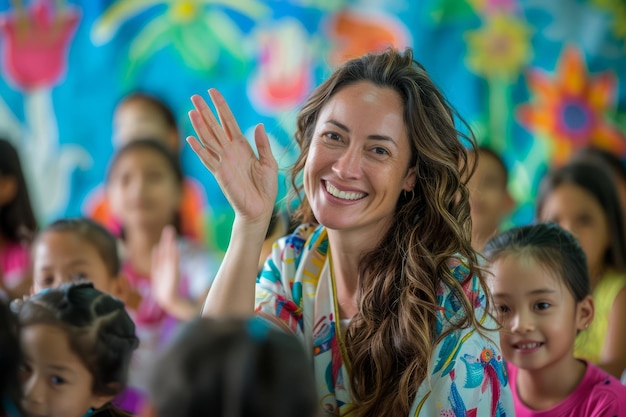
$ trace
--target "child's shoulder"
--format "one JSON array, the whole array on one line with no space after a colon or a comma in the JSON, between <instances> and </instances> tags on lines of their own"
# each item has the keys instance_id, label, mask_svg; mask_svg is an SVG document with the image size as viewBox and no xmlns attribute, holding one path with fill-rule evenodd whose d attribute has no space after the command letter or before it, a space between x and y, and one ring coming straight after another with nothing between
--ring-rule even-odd
<instances>
[{"instance_id":1,"label":"child's shoulder","mask_svg":"<svg viewBox=\"0 0 626 417\"><path fill-rule=\"evenodd\" d=\"M594 416L607 415L626 415L626 385L623 385L618 379L602 370L594 364L587 363L587 371L581 385L586 386L588 391L586 397L586 404L585 408L587 411L586 415Z\"/></svg>"}]
</instances>

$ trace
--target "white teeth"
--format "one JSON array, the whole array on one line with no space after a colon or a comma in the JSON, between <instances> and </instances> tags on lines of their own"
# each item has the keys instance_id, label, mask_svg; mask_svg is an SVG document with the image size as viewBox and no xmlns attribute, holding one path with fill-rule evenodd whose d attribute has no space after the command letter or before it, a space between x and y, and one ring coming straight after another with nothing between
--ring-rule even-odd
<instances>
[{"instance_id":1,"label":"white teeth","mask_svg":"<svg viewBox=\"0 0 626 417\"><path fill-rule=\"evenodd\" d=\"M328 182L325 181L326 189L329 193L335 197L346 200L356 200L362 198L366 195L365 193L353 192L347 192L341 191Z\"/></svg>"},{"instance_id":2,"label":"white teeth","mask_svg":"<svg viewBox=\"0 0 626 417\"><path fill-rule=\"evenodd\" d=\"M519 344L518 343L517 348L522 350L533 349L540 346L542 344L538 342L534 342L534 343L523 344Z\"/></svg>"}]
</instances>

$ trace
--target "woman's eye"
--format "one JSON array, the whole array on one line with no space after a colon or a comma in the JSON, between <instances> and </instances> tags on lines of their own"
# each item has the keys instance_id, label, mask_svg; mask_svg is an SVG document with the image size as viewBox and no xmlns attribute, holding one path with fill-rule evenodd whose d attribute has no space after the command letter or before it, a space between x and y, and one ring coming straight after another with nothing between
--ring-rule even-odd
<instances>
[{"instance_id":1,"label":"woman's eye","mask_svg":"<svg viewBox=\"0 0 626 417\"><path fill-rule=\"evenodd\" d=\"M546 302L536 303L536 308L539 310L544 310L549 308L550 306L550 304Z\"/></svg>"},{"instance_id":2,"label":"woman's eye","mask_svg":"<svg viewBox=\"0 0 626 417\"><path fill-rule=\"evenodd\" d=\"M378 154L379 155L388 155L389 153L385 148L379 147L377 147L373 149L374 153Z\"/></svg>"},{"instance_id":3,"label":"woman's eye","mask_svg":"<svg viewBox=\"0 0 626 417\"><path fill-rule=\"evenodd\" d=\"M325 137L329 139L334 141L338 141L341 140L341 136L333 132L328 132L324 134Z\"/></svg>"}]
</instances>

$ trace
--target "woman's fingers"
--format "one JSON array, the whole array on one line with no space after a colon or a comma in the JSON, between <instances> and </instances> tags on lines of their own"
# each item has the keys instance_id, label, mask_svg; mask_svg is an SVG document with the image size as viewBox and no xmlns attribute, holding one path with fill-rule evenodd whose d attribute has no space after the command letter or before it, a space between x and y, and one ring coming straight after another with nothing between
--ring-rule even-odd
<instances>
[{"instance_id":1,"label":"woman's fingers","mask_svg":"<svg viewBox=\"0 0 626 417\"><path fill-rule=\"evenodd\" d=\"M275 164L276 162L271 150L269 139L262 123L259 123L255 128L254 134L255 138L255 143L258 151L259 159L263 165Z\"/></svg>"},{"instance_id":2,"label":"woman's fingers","mask_svg":"<svg viewBox=\"0 0 626 417\"><path fill-rule=\"evenodd\" d=\"M188 136L187 141L192 148L192 149L200 159L206 168L213 172L217 170L220 161L219 156L203 146L196 138L192 136Z\"/></svg>"},{"instance_id":3,"label":"woman's fingers","mask_svg":"<svg viewBox=\"0 0 626 417\"><path fill-rule=\"evenodd\" d=\"M205 147L210 146L218 154L219 150L228 144L231 140L227 135L227 133L214 116L213 112L203 98L198 95L193 95L191 100L195 108L196 109L191 111L194 112L194 119L192 119L192 124L194 125L194 129L198 129L202 132L197 131L200 141Z\"/></svg>"},{"instance_id":4,"label":"woman's fingers","mask_svg":"<svg viewBox=\"0 0 626 417\"><path fill-rule=\"evenodd\" d=\"M218 90L214 88L209 89L209 94L214 105L217 111L220 123L226 134L230 141L243 138L243 135L237 122L224 98Z\"/></svg>"}]
</instances>

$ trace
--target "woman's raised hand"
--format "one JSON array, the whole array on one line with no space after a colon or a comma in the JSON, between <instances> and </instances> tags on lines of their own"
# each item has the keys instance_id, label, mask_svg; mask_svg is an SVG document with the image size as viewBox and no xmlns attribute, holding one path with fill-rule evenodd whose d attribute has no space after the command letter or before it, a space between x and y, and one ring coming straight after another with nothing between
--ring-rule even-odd
<instances>
[{"instance_id":1,"label":"woman's raised hand","mask_svg":"<svg viewBox=\"0 0 626 417\"><path fill-rule=\"evenodd\" d=\"M277 179L278 167L270 149L269 140L262 124L257 125L255 129L255 141L258 152L258 158L244 136L223 96L215 89L210 89L209 94L219 116L219 123L204 99L195 94L191 99L195 108L188 113L197 137L189 136L187 141L206 167L211 171L237 215L250 222L269 222L277 194Z\"/></svg>"}]
</instances>

